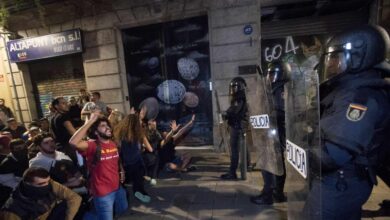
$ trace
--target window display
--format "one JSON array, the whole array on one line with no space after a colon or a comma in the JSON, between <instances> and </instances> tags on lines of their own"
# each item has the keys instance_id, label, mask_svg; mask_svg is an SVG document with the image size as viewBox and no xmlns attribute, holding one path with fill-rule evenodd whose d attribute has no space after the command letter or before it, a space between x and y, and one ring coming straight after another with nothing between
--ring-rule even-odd
<instances>
[{"instance_id":1,"label":"window display","mask_svg":"<svg viewBox=\"0 0 390 220\"><path fill-rule=\"evenodd\" d=\"M132 106L138 108L146 103L154 103L152 115L156 117L160 131L169 130L169 121L174 120L183 125L191 119L193 113L197 116L192 129L178 145L192 146L213 145L212 94L209 87L210 77L209 43L208 36L208 22L207 17L203 16L188 19L127 29L122 32L124 47L130 102Z\"/></svg>"}]
</instances>

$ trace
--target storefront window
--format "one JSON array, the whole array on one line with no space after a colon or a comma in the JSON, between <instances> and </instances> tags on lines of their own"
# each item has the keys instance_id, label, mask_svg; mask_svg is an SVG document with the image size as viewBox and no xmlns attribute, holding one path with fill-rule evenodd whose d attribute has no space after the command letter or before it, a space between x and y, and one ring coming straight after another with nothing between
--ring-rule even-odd
<instances>
[{"instance_id":1,"label":"storefront window","mask_svg":"<svg viewBox=\"0 0 390 220\"><path fill-rule=\"evenodd\" d=\"M130 101L131 105L137 108L146 99L157 99L159 112L157 118L160 131L169 130L169 121L174 120L183 125L191 119L192 113L196 115L194 127L178 145L190 146L213 145L212 129L213 125L212 112L212 95L209 84L210 78L209 46L207 17L196 17L189 19L128 29L123 31L123 37Z\"/></svg>"}]
</instances>

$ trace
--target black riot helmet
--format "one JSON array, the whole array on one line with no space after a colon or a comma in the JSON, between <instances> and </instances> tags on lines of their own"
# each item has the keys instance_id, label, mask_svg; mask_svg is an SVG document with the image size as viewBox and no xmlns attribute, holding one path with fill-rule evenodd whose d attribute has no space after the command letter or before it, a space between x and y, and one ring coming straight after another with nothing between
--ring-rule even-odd
<instances>
[{"instance_id":1,"label":"black riot helmet","mask_svg":"<svg viewBox=\"0 0 390 220\"><path fill-rule=\"evenodd\" d=\"M234 96L245 96L245 90L247 86L245 80L241 77L236 77L232 79L229 85L229 95Z\"/></svg>"},{"instance_id":2,"label":"black riot helmet","mask_svg":"<svg viewBox=\"0 0 390 220\"><path fill-rule=\"evenodd\" d=\"M276 61L278 62L273 62L268 65L267 72L267 81L272 84L279 82L286 82L288 73L291 72L291 68L289 64L284 62Z\"/></svg>"},{"instance_id":3,"label":"black riot helmet","mask_svg":"<svg viewBox=\"0 0 390 220\"><path fill-rule=\"evenodd\" d=\"M352 74L364 71L374 67L385 61L386 55L390 42L387 32L382 28L378 26L370 26L366 25L334 36L327 44L326 50L322 58L320 65L320 73L321 81L326 81L340 74Z\"/></svg>"}]
</instances>

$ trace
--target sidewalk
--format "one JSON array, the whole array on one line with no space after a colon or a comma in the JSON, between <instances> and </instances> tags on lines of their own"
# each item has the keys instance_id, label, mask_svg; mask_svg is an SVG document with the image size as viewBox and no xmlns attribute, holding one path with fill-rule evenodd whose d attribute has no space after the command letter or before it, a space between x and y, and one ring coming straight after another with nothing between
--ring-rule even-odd
<instances>
[{"instance_id":1,"label":"sidewalk","mask_svg":"<svg viewBox=\"0 0 390 220\"><path fill-rule=\"evenodd\" d=\"M142 204L131 195L129 206L129 210L119 218L120 220L131 219L143 219L147 220L160 219L187 219L191 220L200 219L221 219L225 220L234 219L256 219L261 220L269 219L274 220L283 219L287 219L287 203L276 203L272 206L261 206L250 203L249 198L250 196L259 194L262 187L262 179L259 171L249 172L247 180L231 181L223 181L219 179L220 175L228 170L229 164L229 160L226 154L208 151L200 151L192 150L191 153L194 157L194 163L198 169L194 172L179 174L169 174L162 172L156 186L148 186L147 189L152 198L152 202L148 204ZM372 196L365 206L365 220L372 219L379 220L390 219L390 215L384 216L382 211L378 211L379 207L378 204L384 199L390 199L390 190L381 182L379 187L375 187Z\"/></svg>"}]
</instances>

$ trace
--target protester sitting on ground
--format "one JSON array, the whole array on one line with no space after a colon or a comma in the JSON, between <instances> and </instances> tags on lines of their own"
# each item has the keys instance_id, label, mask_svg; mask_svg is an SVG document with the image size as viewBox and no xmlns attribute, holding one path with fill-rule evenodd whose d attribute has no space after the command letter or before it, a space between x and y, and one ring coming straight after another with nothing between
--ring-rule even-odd
<instances>
[{"instance_id":1,"label":"protester sitting on ground","mask_svg":"<svg viewBox=\"0 0 390 220\"><path fill-rule=\"evenodd\" d=\"M144 181L145 169L141 153L142 148L142 144L146 144L148 151L153 152L152 147L148 143L141 127L140 121L133 108L131 108L130 114L125 117L116 127L114 131L114 138L120 147L120 155L126 174L126 181L132 181L133 190L134 196L142 202L146 203L150 202L151 198L150 197L145 190L144 185Z\"/></svg>"},{"instance_id":2,"label":"protester sitting on ground","mask_svg":"<svg viewBox=\"0 0 390 220\"><path fill-rule=\"evenodd\" d=\"M111 140L112 134L112 130L108 121L106 118L99 118L101 112L97 111L98 112L92 112L89 120L81 127L77 131L71 138L69 142L74 147L86 158L89 175L89 190L93 198L94 209L86 213L85 218L86 219L98 217L98 219L111 220L114 214L119 215L125 211L128 207L128 204L125 189L119 184L124 182L125 178L124 172L119 160L119 157L117 145ZM89 141L84 139L88 133Z\"/></svg>"},{"instance_id":3,"label":"protester sitting on ground","mask_svg":"<svg viewBox=\"0 0 390 220\"><path fill-rule=\"evenodd\" d=\"M195 115L192 115L192 119L179 130L177 129L181 126L176 124L176 121L173 120L170 124L171 132L163 132L164 142L163 142L159 151L160 161L160 168L165 167L166 171L171 172L179 171L184 172L192 171L196 169L194 166L190 166L191 157L187 152L182 155L176 155L175 147L179 143L181 139L192 127L195 119Z\"/></svg>"},{"instance_id":4,"label":"protester sitting on ground","mask_svg":"<svg viewBox=\"0 0 390 220\"><path fill-rule=\"evenodd\" d=\"M4 160L11 151L10 150L9 144L11 140L8 136L2 135L0 135L0 165L3 159ZM12 188L7 186L0 183L0 207L2 206L4 202L8 199L9 194L12 192ZM9 176L13 179L14 179L13 174L11 175L7 175ZM0 173L0 179L2 178Z\"/></svg>"},{"instance_id":5,"label":"protester sitting on ground","mask_svg":"<svg viewBox=\"0 0 390 220\"><path fill-rule=\"evenodd\" d=\"M9 137L10 140L12 140L12 134L8 131L0 131L0 133L1 135Z\"/></svg>"},{"instance_id":6,"label":"protester sitting on ground","mask_svg":"<svg viewBox=\"0 0 390 220\"><path fill-rule=\"evenodd\" d=\"M22 138L23 134L27 131L25 127L21 125L18 124L15 118L9 118L7 121L7 127L6 127L2 130L3 132L6 131L10 132L12 136L12 139Z\"/></svg>"},{"instance_id":7,"label":"protester sitting on ground","mask_svg":"<svg viewBox=\"0 0 390 220\"><path fill-rule=\"evenodd\" d=\"M29 138L30 129L33 128L34 128L35 131L37 127L39 132L40 123L38 119L33 119L27 127L27 130L23 133L22 138L25 141L27 141Z\"/></svg>"},{"instance_id":8,"label":"protester sitting on ground","mask_svg":"<svg viewBox=\"0 0 390 220\"><path fill-rule=\"evenodd\" d=\"M32 167L27 169L23 175L23 179L2 208L0 212L0 219L14 220L31 219L37 219L41 220L48 219L54 219L49 217L52 210L59 201L66 201L66 207L65 216L60 216L67 220L73 220L77 212L81 202L81 197L66 187L52 180L51 179L48 171L40 167Z\"/></svg>"},{"instance_id":9,"label":"protester sitting on ground","mask_svg":"<svg viewBox=\"0 0 390 220\"><path fill-rule=\"evenodd\" d=\"M33 158L29 162L29 167L37 166L41 167L49 171L52 179L70 188L74 188L83 187L84 181L81 173L78 169L72 162L70 157L61 152L56 150L55 140L52 134L48 133L43 133L36 136L34 140L34 144L39 147L40 152Z\"/></svg>"},{"instance_id":10,"label":"protester sitting on ground","mask_svg":"<svg viewBox=\"0 0 390 220\"><path fill-rule=\"evenodd\" d=\"M6 200L12 191L19 183L22 177L23 173L28 167L27 151L27 147L22 139L14 139L9 143L10 153L6 157L0 164L0 184L4 187L1 187L2 190L0 194L0 206Z\"/></svg>"},{"instance_id":11,"label":"protester sitting on ground","mask_svg":"<svg viewBox=\"0 0 390 220\"><path fill-rule=\"evenodd\" d=\"M11 151L10 150L9 144L11 140L8 136L0 134L0 165L1 163L7 156Z\"/></svg>"},{"instance_id":12,"label":"protester sitting on ground","mask_svg":"<svg viewBox=\"0 0 390 220\"><path fill-rule=\"evenodd\" d=\"M152 158L155 158L153 163L146 163L145 161L146 171L146 179L149 180L152 185L158 184L156 183L157 176L159 164L159 156L158 152L160 147L164 144L164 139L163 139L161 134L160 133L157 129L157 125L156 120L149 120L148 123L146 131L146 136L148 141L152 147L154 152L150 153L149 151L145 151L143 154L143 160L146 161L150 161L154 159Z\"/></svg>"},{"instance_id":13,"label":"protester sitting on ground","mask_svg":"<svg viewBox=\"0 0 390 220\"><path fill-rule=\"evenodd\" d=\"M38 135L40 132L40 131L39 127L33 126L32 127L31 126L27 132L27 139L24 141L26 141L26 145L29 147L33 142L34 137Z\"/></svg>"},{"instance_id":14,"label":"protester sitting on ground","mask_svg":"<svg viewBox=\"0 0 390 220\"><path fill-rule=\"evenodd\" d=\"M44 117L39 120L40 122L40 126L39 126L41 131L44 132L50 132L50 125L49 120L45 117Z\"/></svg>"}]
</instances>

